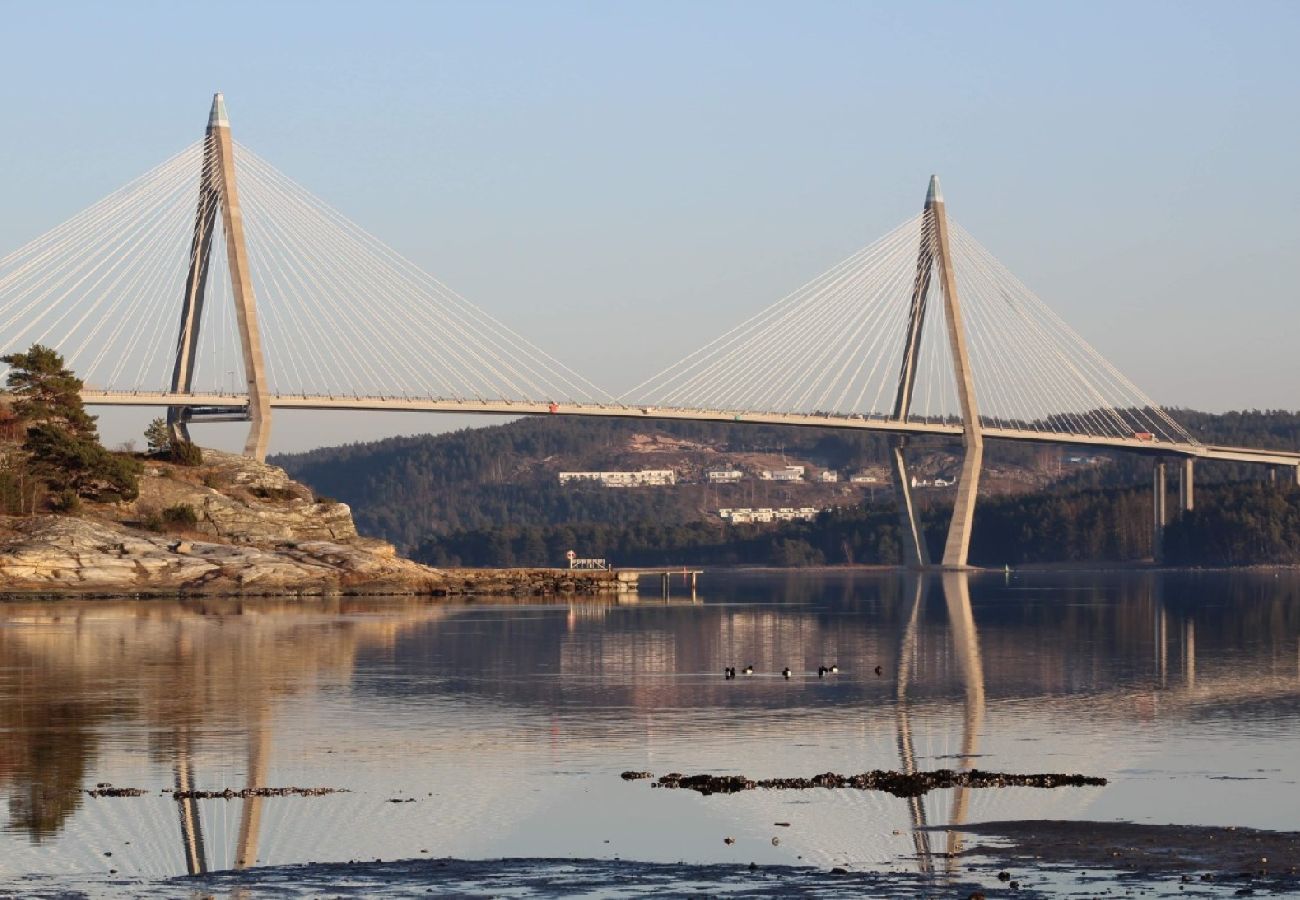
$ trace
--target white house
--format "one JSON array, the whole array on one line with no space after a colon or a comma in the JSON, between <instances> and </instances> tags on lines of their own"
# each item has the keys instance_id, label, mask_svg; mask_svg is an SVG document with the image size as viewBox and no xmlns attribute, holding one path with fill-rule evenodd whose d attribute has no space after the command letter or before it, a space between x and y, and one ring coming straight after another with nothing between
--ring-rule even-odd
<instances>
[{"instance_id":1,"label":"white house","mask_svg":"<svg viewBox=\"0 0 1300 900\"><path fill-rule=\"evenodd\" d=\"M675 470L663 470L619 471L597 472L560 472L558 477L560 485L584 482L596 482L608 487L663 486L676 484Z\"/></svg>"},{"instance_id":2,"label":"white house","mask_svg":"<svg viewBox=\"0 0 1300 900\"><path fill-rule=\"evenodd\" d=\"M810 521L816 518L819 510L813 507L783 508L776 509L770 508L718 509L719 518L735 524L768 523L775 521L792 521L801 520Z\"/></svg>"},{"instance_id":3,"label":"white house","mask_svg":"<svg viewBox=\"0 0 1300 900\"><path fill-rule=\"evenodd\" d=\"M805 471L803 466L786 466L780 469L764 470L759 472L759 480L778 481L785 481L789 482L802 480Z\"/></svg>"}]
</instances>

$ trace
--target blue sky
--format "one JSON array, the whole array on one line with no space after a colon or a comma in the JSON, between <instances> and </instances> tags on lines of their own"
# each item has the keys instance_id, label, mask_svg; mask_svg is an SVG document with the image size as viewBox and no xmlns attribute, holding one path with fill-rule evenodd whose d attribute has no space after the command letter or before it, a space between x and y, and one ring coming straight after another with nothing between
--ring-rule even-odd
<instances>
[{"instance_id":1,"label":"blue sky","mask_svg":"<svg viewBox=\"0 0 1300 900\"><path fill-rule=\"evenodd\" d=\"M1162 403L1203 408L1299 407L1300 355L1294 352L1300 296L1300 115L1300 5L1292 3L524 3L3 3L0 103L6 121L0 159L0 254L15 248L201 136L212 91L225 91L235 137L435 275L616 394L791 290L920 209L929 173L941 174L950 212L1124 372ZM445 418L308 416L278 433L272 449L447 427ZM105 433L137 426L109 416Z\"/></svg>"}]
</instances>

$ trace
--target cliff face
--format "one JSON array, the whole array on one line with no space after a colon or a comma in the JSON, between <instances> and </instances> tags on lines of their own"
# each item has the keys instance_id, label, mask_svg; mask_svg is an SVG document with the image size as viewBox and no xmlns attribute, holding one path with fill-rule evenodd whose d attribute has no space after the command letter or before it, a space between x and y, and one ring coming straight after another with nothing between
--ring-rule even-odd
<instances>
[{"instance_id":1,"label":"cliff face","mask_svg":"<svg viewBox=\"0 0 1300 900\"><path fill-rule=\"evenodd\" d=\"M378 593L466 594L491 592L542 593L602 590L597 578L578 581L564 573L520 572L513 576L434 569L397 557L391 544L358 536L347 504L316 499L309 489L291 480L282 469L235 455L206 450L202 466L186 467L147 461L138 499L128 504L87 504L76 514L0 519L0 593L88 592L110 594L239 593L250 594L350 592Z\"/></svg>"},{"instance_id":2,"label":"cliff face","mask_svg":"<svg viewBox=\"0 0 1300 900\"><path fill-rule=\"evenodd\" d=\"M147 463L137 500L109 511L109 516L125 524L146 521L150 514L157 514L181 504L194 510L196 523L190 530L222 543L273 546L285 541L350 541L358 537L349 506L331 501L317 502L309 488L291 480L283 469L240 456L206 449L202 466L190 468L160 463Z\"/></svg>"}]
</instances>

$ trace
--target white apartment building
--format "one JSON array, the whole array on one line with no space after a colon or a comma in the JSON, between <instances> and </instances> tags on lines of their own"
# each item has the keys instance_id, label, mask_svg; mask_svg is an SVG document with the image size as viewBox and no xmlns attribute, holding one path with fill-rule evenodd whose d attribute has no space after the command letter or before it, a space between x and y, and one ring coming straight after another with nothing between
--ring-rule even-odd
<instances>
[{"instance_id":1,"label":"white apartment building","mask_svg":"<svg viewBox=\"0 0 1300 900\"><path fill-rule=\"evenodd\" d=\"M819 482L824 483L834 483L839 481L839 473L834 470L822 470L817 477Z\"/></svg>"},{"instance_id":2,"label":"white apartment building","mask_svg":"<svg viewBox=\"0 0 1300 900\"><path fill-rule=\"evenodd\" d=\"M777 521L794 521L798 520L809 521L815 519L820 510L814 507L802 507L800 508L781 508L777 509L769 508L726 508L717 510L720 518L733 524L743 524L766 523Z\"/></svg>"},{"instance_id":3,"label":"white apartment building","mask_svg":"<svg viewBox=\"0 0 1300 900\"><path fill-rule=\"evenodd\" d=\"M619 471L597 472L560 472L558 477L560 485L585 482L595 482L607 487L666 486L676 484L675 470L662 470Z\"/></svg>"},{"instance_id":4,"label":"white apartment building","mask_svg":"<svg viewBox=\"0 0 1300 900\"><path fill-rule=\"evenodd\" d=\"M775 481L802 481L806 469L802 466L789 465L779 469L767 470L761 470L759 473L760 480Z\"/></svg>"},{"instance_id":5,"label":"white apartment building","mask_svg":"<svg viewBox=\"0 0 1300 900\"><path fill-rule=\"evenodd\" d=\"M741 481L743 477L743 472L737 469L715 469L706 471L706 476L708 483L714 484L723 483L735 483Z\"/></svg>"}]
</instances>

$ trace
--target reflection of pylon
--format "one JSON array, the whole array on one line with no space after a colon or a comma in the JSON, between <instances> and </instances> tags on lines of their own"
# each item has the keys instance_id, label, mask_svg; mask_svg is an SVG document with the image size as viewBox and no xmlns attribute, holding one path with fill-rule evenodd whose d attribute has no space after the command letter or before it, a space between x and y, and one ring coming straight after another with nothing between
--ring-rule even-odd
<instances>
[{"instance_id":1,"label":"reflection of pylon","mask_svg":"<svg viewBox=\"0 0 1300 900\"><path fill-rule=\"evenodd\" d=\"M198 801L190 795L176 800L187 873L191 875L203 874L208 871ZM176 759L174 767L174 785L176 791L192 792L195 788L194 775L192 767L192 746L191 737L187 729L177 735Z\"/></svg>"},{"instance_id":2,"label":"reflection of pylon","mask_svg":"<svg viewBox=\"0 0 1300 900\"><path fill-rule=\"evenodd\" d=\"M269 748L269 730L265 726L265 711L260 711L249 737L248 748L248 787L251 793L243 801L237 850L234 868L243 870L256 863L260 832L262 797L252 792L265 786L266 770L266 760Z\"/></svg>"},{"instance_id":3,"label":"reflection of pylon","mask_svg":"<svg viewBox=\"0 0 1300 900\"><path fill-rule=\"evenodd\" d=\"M973 616L968 577L965 573L947 572L941 578L958 666L965 690L963 737L959 764L964 768L970 768L978 751L979 736L985 711L985 696L984 677L978 635ZM960 785L954 791L950 821L955 825L963 824L967 818L970 799L970 789ZM961 849L960 833L953 830L948 833L948 859L952 861Z\"/></svg>"},{"instance_id":4,"label":"reflection of pylon","mask_svg":"<svg viewBox=\"0 0 1300 900\"><path fill-rule=\"evenodd\" d=\"M221 209L227 257L241 345L248 398L247 409L239 414L251 422L244 453L260 460L265 458L270 428L270 409L253 287L250 273L236 178L230 127L221 93L215 94L209 118L197 209L171 389L175 393L191 393L217 209ZM169 407L168 422L175 438L189 440L187 422L195 415L188 407ZM211 420L229 420L232 409L218 408Z\"/></svg>"},{"instance_id":5,"label":"reflection of pylon","mask_svg":"<svg viewBox=\"0 0 1300 900\"><path fill-rule=\"evenodd\" d=\"M906 699L916 647L918 622L925 597L925 579L917 576L914 580L914 594L911 611L900 641L896 687L896 718L900 763L905 774L914 774L917 769L909 711ZM925 809L922 796L907 797L918 867L924 875L933 871L933 864Z\"/></svg>"},{"instance_id":6,"label":"reflection of pylon","mask_svg":"<svg viewBox=\"0 0 1300 900\"><path fill-rule=\"evenodd\" d=\"M950 572L942 576L942 586L957 665L965 690L962 743L958 763L961 768L970 768L976 755L985 711L985 692L982 662L966 573ZM919 620L925 604L926 579L918 576L913 583L914 593L912 607L900 641L896 690L896 717L900 758L903 771L908 774L916 773L917 767L907 697L914 657L917 653ZM919 869L923 873L933 872L932 851L923 797L909 797L908 802ZM965 823L969 812L970 789L958 786L954 790L948 825L957 826ZM948 831L945 857L950 872L961 849L961 836L955 828Z\"/></svg>"}]
</instances>

